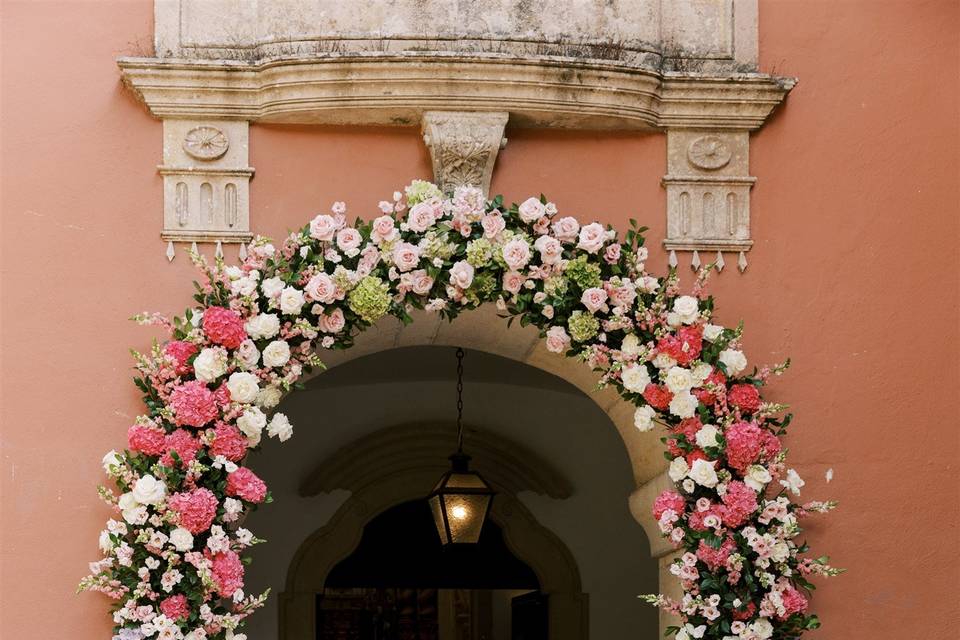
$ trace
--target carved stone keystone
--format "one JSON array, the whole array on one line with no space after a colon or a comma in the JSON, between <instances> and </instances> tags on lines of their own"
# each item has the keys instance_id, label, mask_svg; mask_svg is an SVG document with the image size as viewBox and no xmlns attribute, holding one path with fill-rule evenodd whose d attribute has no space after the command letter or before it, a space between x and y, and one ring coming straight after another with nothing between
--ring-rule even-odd
<instances>
[{"instance_id":1,"label":"carved stone keystone","mask_svg":"<svg viewBox=\"0 0 960 640\"><path fill-rule=\"evenodd\" d=\"M481 188L486 195L489 191L492 174L499 150L507 143L503 134L508 118L508 112L470 112L426 111L422 120L423 139L431 154L435 183L446 193L450 193L459 186L472 185Z\"/></svg>"}]
</instances>

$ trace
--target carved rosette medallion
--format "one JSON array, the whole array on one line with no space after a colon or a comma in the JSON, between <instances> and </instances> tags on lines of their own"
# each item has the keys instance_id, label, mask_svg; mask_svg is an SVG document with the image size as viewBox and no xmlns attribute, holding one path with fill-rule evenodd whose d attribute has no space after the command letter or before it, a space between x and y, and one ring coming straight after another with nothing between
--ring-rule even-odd
<instances>
[{"instance_id":1,"label":"carved rosette medallion","mask_svg":"<svg viewBox=\"0 0 960 640\"><path fill-rule=\"evenodd\" d=\"M200 160L209 161L220 158L225 155L229 147L229 141L225 133L218 128L206 125L202 125L189 130L183 140L183 150L192 157Z\"/></svg>"},{"instance_id":2,"label":"carved rosette medallion","mask_svg":"<svg viewBox=\"0 0 960 640\"><path fill-rule=\"evenodd\" d=\"M498 152L505 142L503 133L508 117L508 113L466 112L426 112L422 124L424 140L431 153L435 183L448 194L459 186L468 185L478 186L487 194Z\"/></svg>"},{"instance_id":3,"label":"carved rosette medallion","mask_svg":"<svg viewBox=\"0 0 960 640\"><path fill-rule=\"evenodd\" d=\"M720 137L713 135L706 135L695 139L690 142L687 152L688 159L693 166L705 170L714 170L722 168L730 162L732 155L729 145Z\"/></svg>"}]
</instances>

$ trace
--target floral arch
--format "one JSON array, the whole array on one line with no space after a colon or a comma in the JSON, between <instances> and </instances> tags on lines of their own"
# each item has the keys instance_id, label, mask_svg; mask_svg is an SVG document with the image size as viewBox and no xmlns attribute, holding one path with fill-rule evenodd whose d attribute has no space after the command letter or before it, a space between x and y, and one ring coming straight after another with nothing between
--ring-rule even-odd
<instances>
[{"instance_id":1,"label":"floral arch","mask_svg":"<svg viewBox=\"0 0 960 640\"><path fill-rule=\"evenodd\" d=\"M507 208L500 197L487 201L479 189L465 186L446 198L435 185L418 180L380 205L379 218L348 224L342 202L276 246L263 238L254 239L240 267L194 257L206 280L196 286L196 306L179 317L139 316L138 321L167 327L171 338L135 358L146 410L128 430L128 448L106 454L102 462L116 489L101 487L100 494L117 512L99 537L103 558L93 564L80 589L99 591L113 598L116 639L241 639L243 622L268 596L243 593L244 550L261 541L239 524L244 513L271 499L265 483L242 463L264 436L289 440L294 426L274 408L312 372L324 369L321 352L351 348L359 334L389 314L409 324L416 309L450 319L490 301L510 323L535 327L549 351L581 360L598 377L597 386L614 392L633 407L633 427L642 433L661 426L672 487L657 496L651 508L659 530L678 552L669 572L678 577L683 597L643 596L679 618L667 631L680 640L711 638L738 640L791 639L820 624L808 611L809 576L838 572L797 541L803 516L832 509L834 503L794 501L804 482L787 466L781 439L790 421L785 405L762 401L759 389L787 365L749 369L739 343L742 330L711 324L713 300L703 292L708 269L701 272L690 295L682 295L675 270L661 279L646 273L643 231L634 221L621 240L613 229L561 215L543 196Z\"/></svg>"}]
</instances>

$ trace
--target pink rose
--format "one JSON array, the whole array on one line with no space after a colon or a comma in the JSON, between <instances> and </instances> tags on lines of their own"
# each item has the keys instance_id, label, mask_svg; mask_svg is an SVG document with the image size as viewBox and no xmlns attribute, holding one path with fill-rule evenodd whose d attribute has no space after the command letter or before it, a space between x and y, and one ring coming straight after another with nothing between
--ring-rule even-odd
<instances>
[{"instance_id":1,"label":"pink rose","mask_svg":"<svg viewBox=\"0 0 960 640\"><path fill-rule=\"evenodd\" d=\"M616 307L630 308L636 297L636 293L632 284L627 283L621 286L613 286L605 285L605 290L607 291L611 304Z\"/></svg>"},{"instance_id":2,"label":"pink rose","mask_svg":"<svg viewBox=\"0 0 960 640\"><path fill-rule=\"evenodd\" d=\"M563 326L553 326L546 332L546 348L553 353L562 353L570 346L570 338Z\"/></svg>"},{"instance_id":3,"label":"pink rose","mask_svg":"<svg viewBox=\"0 0 960 640\"><path fill-rule=\"evenodd\" d=\"M581 302L591 313L595 313L606 306L606 302L608 297L606 292L602 288L594 287L584 291L581 298Z\"/></svg>"},{"instance_id":4,"label":"pink rose","mask_svg":"<svg viewBox=\"0 0 960 640\"><path fill-rule=\"evenodd\" d=\"M484 238L492 239L499 235L506 227L505 221L498 210L484 216L481 220L481 225L484 231Z\"/></svg>"},{"instance_id":5,"label":"pink rose","mask_svg":"<svg viewBox=\"0 0 960 640\"><path fill-rule=\"evenodd\" d=\"M567 242L571 241L575 239L580 229L580 225L576 219L568 216L560 219L553 223L552 227L554 234L560 241Z\"/></svg>"},{"instance_id":6,"label":"pink rose","mask_svg":"<svg viewBox=\"0 0 960 640\"><path fill-rule=\"evenodd\" d=\"M450 281L453 285L462 289L466 289L472 284L474 276L474 268L467 262L462 260L454 264L450 270Z\"/></svg>"},{"instance_id":7,"label":"pink rose","mask_svg":"<svg viewBox=\"0 0 960 640\"><path fill-rule=\"evenodd\" d=\"M618 243L607 246L604 253L604 260L609 264L616 264L619 262L621 254L621 245Z\"/></svg>"},{"instance_id":8,"label":"pink rose","mask_svg":"<svg viewBox=\"0 0 960 640\"><path fill-rule=\"evenodd\" d=\"M418 266L420 259L420 250L417 246L404 242L400 242L394 248L392 254L393 261L399 271L404 272L410 271Z\"/></svg>"},{"instance_id":9,"label":"pink rose","mask_svg":"<svg viewBox=\"0 0 960 640\"><path fill-rule=\"evenodd\" d=\"M545 214L545 208L538 198L529 198L519 205L518 211L521 218L524 222L530 224L536 221Z\"/></svg>"},{"instance_id":10,"label":"pink rose","mask_svg":"<svg viewBox=\"0 0 960 640\"><path fill-rule=\"evenodd\" d=\"M318 327L321 332L326 333L338 333L345 327L345 318L341 309L337 308L332 313L321 315L318 320Z\"/></svg>"},{"instance_id":11,"label":"pink rose","mask_svg":"<svg viewBox=\"0 0 960 640\"><path fill-rule=\"evenodd\" d=\"M324 304L328 304L338 299L338 287L331 277L325 273L321 273L312 277L308 282L304 290L313 300Z\"/></svg>"},{"instance_id":12,"label":"pink rose","mask_svg":"<svg viewBox=\"0 0 960 640\"><path fill-rule=\"evenodd\" d=\"M388 215L384 215L374 219L371 234L371 239L378 244L391 241L396 238L398 231L392 218Z\"/></svg>"},{"instance_id":13,"label":"pink rose","mask_svg":"<svg viewBox=\"0 0 960 640\"><path fill-rule=\"evenodd\" d=\"M361 256L357 268L357 274L361 277L368 275L380 260L380 253L378 249L370 244L361 251Z\"/></svg>"},{"instance_id":14,"label":"pink rose","mask_svg":"<svg viewBox=\"0 0 960 640\"><path fill-rule=\"evenodd\" d=\"M534 246L540 254L541 261L545 264L556 264L562 259L562 245L559 240L551 236L544 235L540 237L535 241Z\"/></svg>"},{"instance_id":15,"label":"pink rose","mask_svg":"<svg viewBox=\"0 0 960 640\"><path fill-rule=\"evenodd\" d=\"M527 279L523 273L512 271L504 274L503 279L503 289L506 291L514 294L519 293L524 283Z\"/></svg>"},{"instance_id":16,"label":"pink rose","mask_svg":"<svg viewBox=\"0 0 960 640\"><path fill-rule=\"evenodd\" d=\"M310 223L310 236L315 239L324 242L332 241L337 230L337 222L334 217L326 214L322 214L315 217Z\"/></svg>"},{"instance_id":17,"label":"pink rose","mask_svg":"<svg viewBox=\"0 0 960 640\"><path fill-rule=\"evenodd\" d=\"M433 288L434 280L423 268L410 273L410 285L413 292L419 295L426 295Z\"/></svg>"},{"instance_id":18,"label":"pink rose","mask_svg":"<svg viewBox=\"0 0 960 640\"><path fill-rule=\"evenodd\" d=\"M598 223L592 223L580 229L577 247L586 251L592 254L597 253L603 246L606 239L607 233L603 226Z\"/></svg>"},{"instance_id":19,"label":"pink rose","mask_svg":"<svg viewBox=\"0 0 960 640\"><path fill-rule=\"evenodd\" d=\"M420 233L425 231L434 224L438 216L437 215L435 204L428 201L426 202L421 202L415 205L410 209L407 220L407 227L411 230Z\"/></svg>"},{"instance_id":20,"label":"pink rose","mask_svg":"<svg viewBox=\"0 0 960 640\"><path fill-rule=\"evenodd\" d=\"M517 271L525 267L531 257L530 245L524 240L520 238L515 238L506 243L502 249L502 255L507 266L513 271Z\"/></svg>"},{"instance_id":21,"label":"pink rose","mask_svg":"<svg viewBox=\"0 0 960 640\"><path fill-rule=\"evenodd\" d=\"M336 236L337 247L346 254L351 257L355 255L362 241L362 235L356 229L348 227L340 230Z\"/></svg>"}]
</instances>

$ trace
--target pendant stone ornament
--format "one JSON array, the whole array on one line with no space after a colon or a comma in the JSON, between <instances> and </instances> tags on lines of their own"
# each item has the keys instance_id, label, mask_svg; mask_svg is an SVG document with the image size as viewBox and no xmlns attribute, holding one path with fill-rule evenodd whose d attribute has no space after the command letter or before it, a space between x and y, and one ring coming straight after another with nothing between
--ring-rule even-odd
<instances>
[{"instance_id":1,"label":"pendant stone ornament","mask_svg":"<svg viewBox=\"0 0 960 640\"><path fill-rule=\"evenodd\" d=\"M722 272L725 266L725 263L722 252L718 250L716 255L716 259L714 263L718 272Z\"/></svg>"},{"instance_id":2,"label":"pendant stone ornament","mask_svg":"<svg viewBox=\"0 0 960 640\"><path fill-rule=\"evenodd\" d=\"M509 114L500 112L457 112L429 111L423 114L422 125L423 139L430 152L434 174L434 181L444 193L450 194L458 187L468 185L479 187L485 194L489 193L492 174L499 150L505 146L504 130Z\"/></svg>"}]
</instances>

